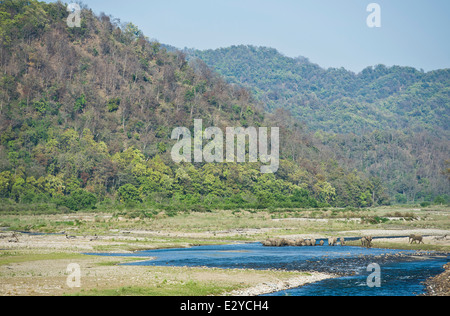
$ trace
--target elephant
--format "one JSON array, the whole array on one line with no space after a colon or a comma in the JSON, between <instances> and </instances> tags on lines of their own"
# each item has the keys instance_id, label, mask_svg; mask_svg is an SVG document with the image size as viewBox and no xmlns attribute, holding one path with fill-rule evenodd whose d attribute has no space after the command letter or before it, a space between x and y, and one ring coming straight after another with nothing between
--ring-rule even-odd
<instances>
[{"instance_id":1,"label":"elephant","mask_svg":"<svg viewBox=\"0 0 450 316\"><path fill-rule=\"evenodd\" d=\"M311 242L311 246L316 246L316 239L313 239L312 237Z\"/></svg>"},{"instance_id":2,"label":"elephant","mask_svg":"<svg viewBox=\"0 0 450 316\"><path fill-rule=\"evenodd\" d=\"M372 242L373 238L370 236L366 236L362 238L361 241L363 247L370 248L372 247Z\"/></svg>"},{"instance_id":3,"label":"elephant","mask_svg":"<svg viewBox=\"0 0 450 316\"><path fill-rule=\"evenodd\" d=\"M273 239L267 239L267 240L262 242L262 245L265 247L273 247L275 245L276 241Z\"/></svg>"},{"instance_id":4,"label":"elephant","mask_svg":"<svg viewBox=\"0 0 450 316\"><path fill-rule=\"evenodd\" d=\"M301 238L297 240L296 241L296 246L300 247L303 246L304 246L304 240L305 239Z\"/></svg>"},{"instance_id":5,"label":"elephant","mask_svg":"<svg viewBox=\"0 0 450 316\"><path fill-rule=\"evenodd\" d=\"M283 247L288 246L290 246L291 241L287 239L282 238L284 239L281 240L282 244L281 246Z\"/></svg>"},{"instance_id":6,"label":"elephant","mask_svg":"<svg viewBox=\"0 0 450 316\"><path fill-rule=\"evenodd\" d=\"M345 246L345 239L346 238L342 237L340 239L341 246Z\"/></svg>"},{"instance_id":7,"label":"elephant","mask_svg":"<svg viewBox=\"0 0 450 316\"><path fill-rule=\"evenodd\" d=\"M285 244L285 240L283 239L277 239L275 245L277 247L283 247Z\"/></svg>"},{"instance_id":8,"label":"elephant","mask_svg":"<svg viewBox=\"0 0 450 316\"><path fill-rule=\"evenodd\" d=\"M423 236L419 235L411 235L410 237L410 241L411 245L413 243L424 244L423 240Z\"/></svg>"},{"instance_id":9,"label":"elephant","mask_svg":"<svg viewBox=\"0 0 450 316\"><path fill-rule=\"evenodd\" d=\"M290 247L297 246L302 246L306 245L304 240L303 239L295 240L284 239L277 238L279 239L266 239L268 240L262 242L262 245L266 247L279 247L292 246Z\"/></svg>"},{"instance_id":10,"label":"elephant","mask_svg":"<svg viewBox=\"0 0 450 316\"><path fill-rule=\"evenodd\" d=\"M322 246L324 245L324 241L322 240L320 240L319 245Z\"/></svg>"},{"instance_id":11,"label":"elephant","mask_svg":"<svg viewBox=\"0 0 450 316\"><path fill-rule=\"evenodd\" d=\"M307 246L311 246L312 245L311 240L307 240L305 241L306 245Z\"/></svg>"},{"instance_id":12,"label":"elephant","mask_svg":"<svg viewBox=\"0 0 450 316\"><path fill-rule=\"evenodd\" d=\"M270 247L280 247L285 245L285 240L283 239L269 239L263 242L262 241L263 246Z\"/></svg>"},{"instance_id":13,"label":"elephant","mask_svg":"<svg viewBox=\"0 0 450 316\"><path fill-rule=\"evenodd\" d=\"M297 244L295 240L287 240L287 245L292 247L295 246L297 245L295 244Z\"/></svg>"},{"instance_id":14,"label":"elephant","mask_svg":"<svg viewBox=\"0 0 450 316\"><path fill-rule=\"evenodd\" d=\"M360 239L362 246L362 247L366 247L366 243L367 243L366 239L363 237L362 239L361 237L361 241Z\"/></svg>"},{"instance_id":15,"label":"elephant","mask_svg":"<svg viewBox=\"0 0 450 316\"><path fill-rule=\"evenodd\" d=\"M329 246L335 246L337 243L337 238L329 238L328 241Z\"/></svg>"}]
</instances>

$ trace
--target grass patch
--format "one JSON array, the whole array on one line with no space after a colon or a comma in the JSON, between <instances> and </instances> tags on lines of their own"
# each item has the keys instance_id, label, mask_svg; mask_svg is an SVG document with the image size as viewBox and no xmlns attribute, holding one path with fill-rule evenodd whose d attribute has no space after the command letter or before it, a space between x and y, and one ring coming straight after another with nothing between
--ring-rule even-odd
<instances>
[{"instance_id":1,"label":"grass patch","mask_svg":"<svg viewBox=\"0 0 450 316\"><path fill-rule=\"evenodd\" d=\"M87 291L82 291L74 295L77 296L187 296L191 297L198 296L219 295L236 289L236 286L226 285L221 285L217 283L209 282L202 282L192 281L175 283L164 280L157 285L150 287L122 287L118 289L108 289L100 290L94 289Z\"/></svg>"},{"instance_id":2,"label":"grass patch","mask_svg":"<svg viewBox=\"0 0 450 316\"><path fill-rule=\"evenodd\" d=\"M374 244L374 248L398 249L405 250L426 251L448 252L450 252L450 246L440 245L419 244L397 243L388 243L390 242L383 243L379 243L375 242Z\"/></svg>"},{"instance_id":3,"label":"grass patch","mask_svg":"<svg viewBox=\"0 0 450 316\"><path fill-rule=\"evenodd\" d=\"M73 260L86 258L86 256L81 254L73 253L57 253L39 254L33 253L35 254L25 254L20 252L6 251L4 252L0 252L0 266L18 263L39 261L48 260Z\"/></svg>"}]
</instances>

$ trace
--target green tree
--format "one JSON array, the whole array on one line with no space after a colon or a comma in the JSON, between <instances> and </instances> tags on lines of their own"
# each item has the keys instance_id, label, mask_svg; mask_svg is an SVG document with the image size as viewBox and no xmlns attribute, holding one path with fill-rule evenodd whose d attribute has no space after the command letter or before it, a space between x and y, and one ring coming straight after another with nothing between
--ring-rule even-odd
<instances>
[{"instance_id":1,"label":"green tree","mask_svg":"<svg viewBox=\"0 0 450 316\"><path fill-rule=\"evenodd\" d=\"M12 176L10 172L9 171L5 171L0 173L0 197L5 198L9 197L10 193L12 178Z\"/></svg>"},{"instance_id":2,"label":"green tree","mask_svg":"<svg viewBox=\"0 0 450 316\"><path fill-rule=\"evenodd\" d=\"M130 184L126 184L118 189L118 192L120 199L121 202L126 203L134 202L137 203L141 202L139 191L134 185Z\"/></svg>"},{"instance_id":3,"label":"green tree","mask_svg":"<svg viewBox=\"0 0 450 316\"><path fill-rule=\"evenodd\" d=\"M109 112L116 112L119 108L121 101L121 99L119 98L113 98L108 101L107 107Z\"/></svg>"},{"instance_id":4,"label":"green tree","mask_svg":"<svg viewBox=\"0 0 450 316\"><path fill-rule=\"evenodd\" d=\"M83 93L75 102L74 109L77 113L82 113L87 104L86 97Z\"/></svg>"},{"instance_id":5,"label":"green tree","mask_svg":"<svg viewBox=\"0 0 450 316\"><path fill-rule=\"evenodd\" d=\"M79 189L74 192L68 196L64 198L64 206L74 211L77 211L85 209L93 209L97 203L97 197L93 194L82 189Z\"/></svg>"},{"instance_id":6,"label":"green tree","mask_svg":"<svg viewBox=\"0 0 450 316\"><path fill-rule=\"evenodd\" d=\"M315 192L316 192L319 197L320 201L327 203L329 203L335 199L336 195L336 189L329 183L325 181L319 181L314 187Z\"/></svg>"},{"instance_id":7,"label":"green tree","mask_svg":"<svg viewBox=\"0 0 450 316\"><path fill-rule=\"evenodd\" d=\"M25 185L26 181L21 177L16 177L13 185L11 189L11 197L15 199L16 202L19 202L22 195L24 195L25 191Z\"/></svg>"}]
</instances>

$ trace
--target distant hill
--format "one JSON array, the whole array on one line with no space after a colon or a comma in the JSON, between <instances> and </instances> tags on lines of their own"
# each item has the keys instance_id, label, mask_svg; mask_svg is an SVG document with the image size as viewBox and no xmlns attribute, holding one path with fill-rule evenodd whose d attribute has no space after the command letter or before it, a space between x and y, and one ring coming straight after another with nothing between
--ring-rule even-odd
<instances>
[{"instance_id":1,"label":"distant hill","mask_svg":"<svg viewBox=\"0 0 450 316\"><path fill-rule=\"evenodd\" d=\"M401 203L415 201L431 201L439 193L448 197L450 193L448 180L441 174L446 168L444 162L450 158L450 69L432 71L427 73L408 67L378 65L374 67L368 67L358 74L341 68L324 69L303 57L295 58L287 57L272 48L240 45L220 49L203 51L192 49L185 51L191 59L199 58L223 76L229 82L249 88L265 109L271 112L281 108L287 110L311 131L316 133L313 143L320 149L322 157L331 157L349 169L356 169L368 175L379 177L387 187L393 200Z\"/></svg>"},{"instance_id":2,"label":"distant hill","mask_svg":"<svg viewBox=\"0 0 450 316\"><path fill-rule=\"evenodd\" d=\"M356 74L343 68L334 68L324 69L303 57L295 58L287 57L272 48L240 45L213 50L188 50L190 56L199 58L226 78L228 82L240 84L252 90L257 98L270 111L280 108L288 109L295 117L304 122L312 129L340 133L354 133L369 132L378 129L443 130L448 131L450 127L450 69L438 70L426 73L410 67L388 67L381 65L366 68L360 73Z\"/></svg>"}]
</instances>

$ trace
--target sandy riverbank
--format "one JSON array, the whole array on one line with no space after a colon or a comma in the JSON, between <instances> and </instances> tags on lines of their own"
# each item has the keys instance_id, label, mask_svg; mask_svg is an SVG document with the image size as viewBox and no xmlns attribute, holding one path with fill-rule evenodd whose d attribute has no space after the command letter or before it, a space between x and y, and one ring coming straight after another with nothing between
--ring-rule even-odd
<instances>
[{"instance_id":1,"label":"sandy riverbank","mask_svg":"<svg viewBox=\"0 0 450 316\"><path fill-rule=\"evenodd\" d=\"M85 295L96 295L100 294L115 295L117 291L125 291L124 295L131 294L127 292L137 289L146 289L146 295L158 295L166 291L170 295L191 295L199 293L184 292L193 285L207 290L207 295L232 296L256 296L297 287L335 276L314 272L289 272L272 270L264 271L250 270L230 270L206 268L118 266L121 263L139 261L143 258L85 256L80 253L97 250L102 248L113 249L115 253L131 253L129 241L136 242L136 236L112 236L95 239L91 236L78 236L70 240L64 235L41 235L19 234L16 243L11 232L3 232L0 241L0 296L55 296L80 294ZM81 274L80 278L81 288L70 288L67 284L69 273L66 268L73 263L79 265ZM147 243L143 241L138 245L144 249L152 249L151 241Z\"/></svg>"},{"instance_id":2,"label":"sandy riverbank","mask_svg":"<svg viewBox=\"0 0 450 316\"><path fill-rule=\"evenodd\" d=\"M123 253L131 254L136 251L149 249L189 247L193 245L227 243L235 241L250 242L262 241L269 237L294 239L299 238L357 237L369 235L380 237L405 236L420 234L425 236L425 245L409 245L407 238L377 238L374 243L386 248L391 247L430 251L440 247L446 251L450 245L450 230L446 230L445 218L433 211L428 214L427 224L430 228L418 228L407 222L392 223L385 229L378 225L367 226L358 231L359 226L350 221L343 223L341 219L329 219L326 224L322 221L286 220L271 219L272 214L262 212L245 214L223 211L215 213L181 215L175 218L147 219L136 221L95 214L85 214L42 216L3 216L4 231L0 231L0 295L49 295L53 296L78 294L89 295L106 294L134 295L136 289L143 290L137 295L260 295L297 287L335 276L316 272L306 274L302 272L238 270L228 270L201 268L118 266L122 262L139 259L131 258L85 256L81 253L92 252ZM43 223L52 231L64 231L76 238L68 238L63 234L49 234L37 235L21 233L13 237L7 226L36 227ZM70 289L67 285L67 266L72 263L80 264L81 272L81 288Z\"/></svg>"},{"instance_id":3,"label":"sandy riverbank","mask_svg":"<svg viewBox=\"0 0 450 316\"><path fill-rule=\"evenodd\" d=\"M336 275L314 272L310 272L308 273L299 273L302 274L298 276L285 281L279 281L273 283L267 282L242 290L233 291L226 295L235 296L257 296L293 289L309 284L319 282L324 280L339 277Z\"/></svg>"}]
</instances>

